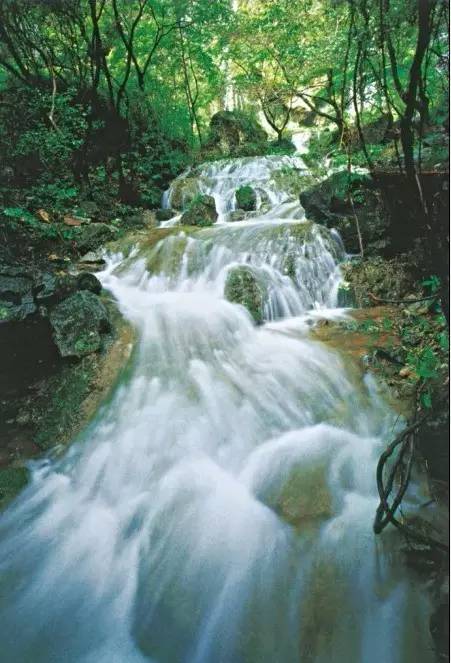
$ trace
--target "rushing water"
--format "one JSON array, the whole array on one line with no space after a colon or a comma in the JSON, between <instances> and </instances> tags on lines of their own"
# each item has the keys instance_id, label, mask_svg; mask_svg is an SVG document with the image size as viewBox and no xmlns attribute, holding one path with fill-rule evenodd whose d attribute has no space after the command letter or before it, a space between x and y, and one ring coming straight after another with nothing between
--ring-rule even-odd
<instances>
[{"instance_id":1,"label":"rushing water","mask_svg":"<svg viewBox=\"0 0 451 663\"><path fill-rule=\"evenodd\" d=\"M308 329L318 315L341 315L335 309L342 247L337 238L314 225L302 224L302 210L296 201L268 184L268 167L281 165L275 158L207 165L209 185L203 179L202 189L214 194L224 223L191 236L174 233L148 252L138 246L127 259L113 255L101 277L140 336L130 364L111 400L63 458L34 463L32 483L4 515L0 524L0 659L6 663L324 663L408 663L432 660L427 633L427 602L397 558L395 541L388 532L376 540L371 529L377 501L374 474L378 456L396 423L369 376L363 378L336 353L310 338ZM256 328L246 310L223 299L224 282L230 267L246 263L265 291L264 324ZM270 209L250 221L228 224L223 216L232 208L236 183L257 183L270 201Z\"/></svg>"}]
</instances>

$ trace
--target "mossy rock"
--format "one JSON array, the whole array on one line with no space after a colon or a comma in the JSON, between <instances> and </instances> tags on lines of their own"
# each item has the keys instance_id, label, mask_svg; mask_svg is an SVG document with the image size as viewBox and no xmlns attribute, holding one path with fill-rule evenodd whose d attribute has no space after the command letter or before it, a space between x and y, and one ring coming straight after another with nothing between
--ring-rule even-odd
<instances>
[{"instance_id":1,"label":"mossy rock","mask_svg":"<svg viewBox=\"0 0 451 663\"><path fill-rule=\"evenodd\" d=\"M4 508L28 483L29 473L25 467L7 467L9 468L0 469L0 508Z\"/></svg>"},{"instance_id":2,"label":"mossy rock","mask_svg":"<svg viewBox=\"0 0 451 663\"><path fill-rule=\"evenodd\" d=\"M155 212L156 220L159 222L163 222L168 220L172 218L176 215L175 211L171 209L157 209Z\"/></svg>"},{"instance_id":3,"label":"mossy rock","mask_svg":"<svg viewBox=\"0 0 451 663\"><path fill-rule=\"evenodd\" d=\"M207 227L211 226L216 222L218 215L216 209L215 201L212 196L204 195L198 195L193 199L188 208L183 214L181 218L181 224L190 226Z\"/></svg>"},{"instance_id":4,"label":"mossy rock","mask_svg":"<svg viewBox=\"0 0 451 663\"><path fill-rule=\"evenodd\" d=\"M182 176L178 178L172 183L171 188L170 199L169 201L172 208L181 211L187 209L192 201L200 194L199 185L199 177L187 176Z\"/></svg>"},{"instance_id":5,"label":"mossy rock","mask_svg":"<svg viewBox=\"0 0 451 663\"><path fill-rule=\"evenodd\" d=\"M99 350L102 345L102 333L109 331L110 324L107 310L101 300L91 292L84 290L75 293L64 300L53 309L50 314L50 320L53 330L54 340L62 357L81 357Z\"/></svg>"},{"instance_id":6,"label":"mossy rock","mask_svg":"<svg viewBox=\"0 0 451 663\"><path fill-rule=\"evenodd\" d=\"M90 223L77 228L77 235L75 239L79 252L84 252L93 251L107 242L115 238L117 234L118 230L110 225L103 223Z\"/></svg>"},{"instance_id":7,"label":"mossy rock","mask_svg":"<svg viewBox=\"0 0 451 663\"><path fill-rule=\"evenodd\" d=\"M37 308L34 302L32 291L33 280L25 271L10 265L0 265L0 322L11 322L24 320L27 316L36 312Z\"/></svg>"},{"instance_id":8,"label":"mossy rock","mask_svg":"<svg viewBox=\"0 0 451 663\"><path fill-rule=\"evenodd\" d=\"M258 324L263 323L263 292L251 268L244 266L237 266L230 269L227 276L224 291L224 296L228 301L242 305L248 310L254 321Z\"/></svg>"},{"instance_id":9,"label":"mossy rock","mask_svg":"<svg viewBox=\"0 0 451 663\"><path fill-rule=\"evenodd\" d=\"M370 296L370 294L383 299L403 299L418 292L418 296L422 296L422 292L417 284L415 276L416 266L415 262L410 262L404 257L399 257L390 260L379 257L370 257L363 260L354 260L343 265L343 271L345 278L353 289L356 307L362 307L375 306L375 301Z\"/></svg>"},{"instance_id":10,"label":"mossy rock","mask_svg":"<svg viewBox=\"0 0 451 663\"><path fill-rule=\"evenodd\" d=\"M303 190L308 187L308 185L311 179L306 173L301 174L299 169L293 167L285 166L273 172L271 179L275 186L280 190L286 193L291 197L295 198L300 195Z\"/></svg>"},{"instance_id":11,"label":"mossy rock","mask_svg":"<svg viewBox=\"0 0 451 663\"><path fill-rule=\"evenodd\" d=\"M58 373L46 380L38 398L33 400L29 409L34 426L33 442L44 451L59 445L69 443L85 427L94 416L99 406L112 393L121 372L125 371L130 358L135 339L135 334L132 328L122 317L113 301L105 299L104 304L108 311L112 324L112 332L105 335L101 352L88 355L77 361L63 362Z\"/></svg>"},{"instance_id":12,"label":"mossy rock","mask_svg":"<svg viewBox=\"0 0 451 663\"><path fill-rule=\"evenodd\" d=\"M244 185L237 189L235 195L238 208L245 211L252 211L256 210L257 201L257 197L256 193L252 187L248 185Z\"/></svg>"},{"instance_id":13,"label":"mossy rock","mask_svg":"<svg viewBox=\"0 0 451 663\"><path fill-rule=\"evenodd\" d=\"M246 212L242 209L238 209L231 212L228 218L229 221L232 222L240 221L244 220L248 217L247 216Z\"/></svg>"},{"instance_id":14,"label":"mossy rock","mask_svg":"<svg viewBox=\"0 0 451 663\"><path fill-rule=\"evenodd\" d=\"M267 135L258 122L252 115L239 110L229 111L226 110L218 112L212 116L210 123L209 145L219 147L224 154L234 154L237 149L244 144L254 144L265 143L267 140Z\"/></svg>"}]
</instances>

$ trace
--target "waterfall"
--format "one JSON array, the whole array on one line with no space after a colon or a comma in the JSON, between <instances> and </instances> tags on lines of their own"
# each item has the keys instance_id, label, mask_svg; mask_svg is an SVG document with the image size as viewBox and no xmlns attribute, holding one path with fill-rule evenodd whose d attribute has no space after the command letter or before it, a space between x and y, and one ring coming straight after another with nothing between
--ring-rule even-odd
<instances>
[{"instance_id":1,"label":"waterfall","mask_svg":"<svg viewBox=\"0 0 451 663\"><path fill-rule=\"evenodd\" d=\"M201 190L214 195L221 220L214 227L188 234L176 229L150 249L143 242L128 255L110 255L100 278L137 331L138 340L128 368L109 401L63 456L33 462L31 483L0 519L0 641L4 663L382 663L432 662L427 629L428 599L398 557L398 536L389 530L376 540L371 529L378 500L374 477L377 458L399 424L369 375L364 376L338 353L311 338L310 330L317 317L346 315L336 307L343 247L335 234L306 221L300 203L270 179L273 171L288 163L303 172L298 157L266 157L207 164L192 174ZM247 265L264 293L263 324L255 325L247 309L223 297L227 274L238 265ZM226 216L234 207L237 182L260 188L262 201L254 217L229 224Z\"/></svg>"}]
</instances>

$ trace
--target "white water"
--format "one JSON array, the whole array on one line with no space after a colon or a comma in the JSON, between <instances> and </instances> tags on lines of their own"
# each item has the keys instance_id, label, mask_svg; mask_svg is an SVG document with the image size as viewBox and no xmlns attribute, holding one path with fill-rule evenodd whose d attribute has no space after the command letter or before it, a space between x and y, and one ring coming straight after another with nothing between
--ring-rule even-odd
<instances>
[{"instance_id":1,"label":"white water","mask_svg":"<svg viewBox=\"0 0 451 663\"><path fill-rule=\"evenodd\" d=\"M174 235L163 240L150 253L138 248L127 261L114 256L101 277L140 336L129 368L111 400L63 458L34 463L32 483L0 520L0 659L6 663L317 663L407 663L433 660L427 633L428 603L396 555L398 540L388 532L376 540L371 528L377 502L374 473L378 455L395 427L395 417L382 402L370 377L363 379L333 351L310 339L308 329L319 310L334 316L341 250L334 239L315 227L302 240L293 233L299 224L280 221L278 204L289 205L280 191L271 214L238 224L221 224L192 238ZM221 294L229 267L242 263L248 264L266 290L265 324L255 328L246 309L226 301ZM223 182L225 210L231 186L229 165L216 167L215 190ZM146 263L162 267L150 275ZM290 255L290 276L286 274L286 255Z\"/></svg>"},{"instance_id":2,"label":"white water","mask_svg":"<svg viewBox=\"0 0 451 663\"><path fill-rule=\"evenodd\" d=\"M236 189L244 185L252 185L257 195L257 210L267 209L271 220L292 218L300 221L305 218L305 214L298 200L293 200L287 192L279 188L273 178L276 173L284 169L295 169L301 173L306 172L306 166L299 156L285 156L270 155L261 157L246 157L234 159L226 159L208 163L188 172L183 176L178 178L163 198L163 205L170 209L173 202L175 189L194 174L197 179L197 189L199 193L211 195L215 200L219 222L229 221L230 213L237 208L237 204L235 195Z\"/></svg>"}]
</instances>

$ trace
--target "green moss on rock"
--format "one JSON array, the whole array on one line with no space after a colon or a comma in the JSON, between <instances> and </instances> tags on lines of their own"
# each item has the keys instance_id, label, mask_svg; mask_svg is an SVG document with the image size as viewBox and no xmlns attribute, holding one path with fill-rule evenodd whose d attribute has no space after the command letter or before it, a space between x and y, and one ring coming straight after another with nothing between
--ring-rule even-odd
<instances>
[{"instance_id":1,"label":"green moss on rock","mask_svg":"<svg viewBox=\"0 0 451 663\"><path fill-rule=\"evenodd\" d=\"M9 468L0 469L0 508L4 508L26 485L28 483L29 473L25 467L7 467Z\"/></svg>"},{"instance_id":2,"label":"green moss on rock","mask_svg":"<svg viewBox=\"0 0 451 663\"><path fill-rule=\"evenodd\" d=\"M263 321L263 292L256 279L254 274L250 268L246 266L237 266L230 269L226 281L224 291L224 296L228 301L242 305L247 309L256 323L260 325Z\"/></svg>"},{"instance_id":3,"label":"green moss on rock","mask_svg":"<svg viewBox=\"0 0 451 663\"><path fill-rule=\"evenodd\" d=\"M202 195L197 195L191 202L187 210L183 214L181 218L181 223L190 226L207 227L213 225L217 219L217 212L214 198L212 196Z\"/></svg>"},{"instance_id":4,"label":"green moss on rock","mask_svg":"<svg viewBox=\"0 0 451 663\"><path fill-rule=\"evenodd\" d=\"M245 211L253 211L256 209L257 199L256 193L252 187L248 185L246 185L237 189L235 195L238 208Z\"/></svg>"},{"instance_id":5,"label":"green moss on rock","mask_svg":"<svg viewBox=\"0 0 451 663\"><path fill-rule=\"evenodd\" d=\"M110 325L107 310L99 298L91 292L84 290L75 293L64 300L54 308L50 314L50 320L54 334L54 340L62 357L81 357L96 351L100 349L102 344L102 333L109 331Z\"/></svg>"}]
</instances>

